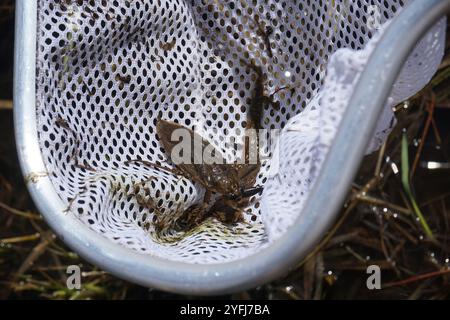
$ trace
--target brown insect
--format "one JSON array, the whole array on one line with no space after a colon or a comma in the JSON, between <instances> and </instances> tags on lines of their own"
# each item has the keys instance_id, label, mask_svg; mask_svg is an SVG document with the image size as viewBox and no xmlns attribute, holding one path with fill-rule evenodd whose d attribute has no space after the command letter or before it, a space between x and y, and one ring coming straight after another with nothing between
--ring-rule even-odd
<instances>
[{"instance_id":1,"label":"brown insect","mask_svg":"<svg viewBox=\"0 0 450 320\"><path fill-rule=\"evenodd\" d=\"M90 7L87 6L85 7L86 17L90 17L89 24L92 26L94 26L96 21L99 19L99 14L92 10ZM83 14L84 16L84 13Z\"/></svg>"},{"instance_id":2,"label":"brown insect","mask_svg":"<svg viewBox=\"0 0 450 320\"><path fill-rule=\"evenodd\" d=\"M288 89L288 87L283 87L278 89L270 95L267 95L265 89L265 83L266 81L264 73L261 66L256 65L252 60L251 64L246 62L241 59L241 62L250 68L255 72L257 76L253 93L248 111L248 122L247 129L252 128L258 130L264 129L262 128L263 112L265 107L269 105L273 107L276 111L280 109L280 103L275 101L274 98L275 95L282 90Z\"/></svg>"},{"instance_id":3,"label":"brown insect","mask_svg":"<svg viewBox=\"0 0 450 320\"><path fill-rule=\"evenodd\" d=\"M175 165L173 169L165 168L148 162L136 160L131 162L139 162L152 168L161 169L186 178L201 185L206 191L203 203L199 205L194 205L184 212L177 221L171 221L171 228L175 224L180 228L184 230L188 230L204 221L207 218L212 216L225 223L235 223L243 220L242 214L242 210L248 202L242 200L248 198L260 192L262 188L254 186L260 167L260 163L254 164L226 164L219 152L206 141L193 131L179 124L164 120L158 120L156 127L158 136L166 153ZM202 155L191 152L189 159L184 163L178 163L172 159L172 152L179 141L172 141L172 136L175 131L181 129L188 133L191 144L191 150L195 150L194 141L201 141L202 145L201 151ZM212 150L211 154L214 154L218 163L204 163L200 157L203 155L204 150ZM208 211L210 205L211 199L213 193L220 194L219 198ZM167 229L167 223L161 223L156 227L161 230ZM178 212L175 216L179 216Z\"/></svg>"}]
</instances>

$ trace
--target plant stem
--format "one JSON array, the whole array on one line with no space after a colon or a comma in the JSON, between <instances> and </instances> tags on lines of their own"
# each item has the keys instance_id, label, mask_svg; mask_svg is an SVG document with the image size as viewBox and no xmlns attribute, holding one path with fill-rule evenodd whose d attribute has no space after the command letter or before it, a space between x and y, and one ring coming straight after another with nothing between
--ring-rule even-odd
<instances>
[{"instance_id":1,"label":"plant stem","mask_svg":"<svg viewBox=\"0 0 450 320\"><path fill-rule=\"evenodd\" d=\"M402 181L403 187L405 191L412 206L414 212L418 218L427 236L432 240L434 240L434 236L421 211L419 206L416 201L413 195L410 180L409 164L408 145L407 137L406 133L403 133L402 144L401 163L402 161Z\"/></svg>"}]
</instances>

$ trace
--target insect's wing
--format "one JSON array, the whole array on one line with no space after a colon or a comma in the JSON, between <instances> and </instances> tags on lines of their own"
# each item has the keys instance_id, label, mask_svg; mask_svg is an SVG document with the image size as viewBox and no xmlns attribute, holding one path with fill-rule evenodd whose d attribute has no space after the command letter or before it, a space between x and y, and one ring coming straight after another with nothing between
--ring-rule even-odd
<instances>
[{"instance_id":1,"label":"insect's wing","mask_svg":"<svg viewBox=\"0 0 450 320\"><path fill-rule=\"evenodd\" d=\"M166 154L169 158L176 166L176 167L182 174L186 178L192 180L199 183L203 185L204 182L199 173L195 164L194 151L194 143L195 133L191 130L183 126L176 123L164 120L159 120L157 123L156 128L159 139L164 149ZM190 144L189 146L187 143L183 152L190 152L190 155L186 162L178 163L180 162L173 159L173 151L174 147L178 145L181 141L172 140L173 135L176 130L186 130L184 134L188 137L189 141L185 142Z\"/></svg>"},{"instance_id":2,"label":"insect's wing","mask_svg":"<svg viewBox=\"0 0 450 320\"><path fill-rule=\"evenodd\" d=\"M238 171L238 175L240 182L242 188L245 189L251 188L256 182L257 177L260 170L260 163L256 164L248 164L239 166Z\"/></svg>"}]
</instances>

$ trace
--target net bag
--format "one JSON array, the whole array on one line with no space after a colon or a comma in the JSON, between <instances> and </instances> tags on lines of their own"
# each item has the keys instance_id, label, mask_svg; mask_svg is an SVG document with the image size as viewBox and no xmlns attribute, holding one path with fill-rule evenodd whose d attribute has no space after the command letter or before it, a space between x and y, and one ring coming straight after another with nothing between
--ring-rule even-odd
<instances>
[{"instance_id":1,"label":"net bag","mask_svg":"<svg viewBox=\"0 0 450 320\"><path fill-rule=\"evenodd\" d=\"M358 78L390 19L400 11L405 1L390 0L354 1L265 0L243 1L184 0L100 1L38 0L37 71L36 77L38 134L40 147L49 177L60 198L67 204L66 214L75 216L98 234L133 251L170 260L199 264L214 264L234 261L252 255L280 238L299 215L306 216L302 209L334 137ZM155 225L158 217L176 215L203 201L205 189L193 181L163 170L132 161L136 159L167 167L171 164L156 132L156 125L160 119L176 122L197 132L231 160L235 155L228 153L230 131L240 138L248 120L248 113L258 81L258 73L248 65L257 66L264 76L263 89L266 96L271 96L278 107L268 104L262 106L261 127L275 133L264 144L265 153L255 185L264 189L251 197L243 215L244 221L234 224L225 224L215 219L208 219L188 232L170 231L162 237L156 236ZM376 150L395 123L391 107L416 93L429 82L443 57L446 21L442 18L417 46L406 63L387 103L368 151Z\"/></svg>"}]
</instances>

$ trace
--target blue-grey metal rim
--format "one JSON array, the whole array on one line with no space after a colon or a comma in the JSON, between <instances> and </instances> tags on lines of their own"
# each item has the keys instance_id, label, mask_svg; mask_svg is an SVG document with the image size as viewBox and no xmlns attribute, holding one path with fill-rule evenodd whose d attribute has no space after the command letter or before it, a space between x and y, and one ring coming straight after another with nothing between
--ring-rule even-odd
<instances>
[{"instance_id":1,"label":"blue-grey metal rim","mask_svg":"<svg viewBox=\"0 0 450 320\"><path fill-rule=\"evenodd\" d=\"M433 24L450 11L450 0L416 0L411 2L391 24L370 59L351 100L337 135L312 192L304 208L308 214L294 224L283 237L270 246L251 256L234 262L208 265L197 265L170 261L137 253L115 244L91 230L73 216L64 213L65 205L58 196L49 178L43 176L27 186L38 208L55 233L72 249L90 262L119 277L142 285L172 292L202 295L224 294L257 286L283 275L313 248L334 221L362 159L367 144L376 124L378 116L405 61L417 42ZM38 143L35 88L36 60L37 1L16 0L16 33L14 81L14 105L16 140L22 171L25 176L46 171Z\"/></svg>"}]
</instances>

